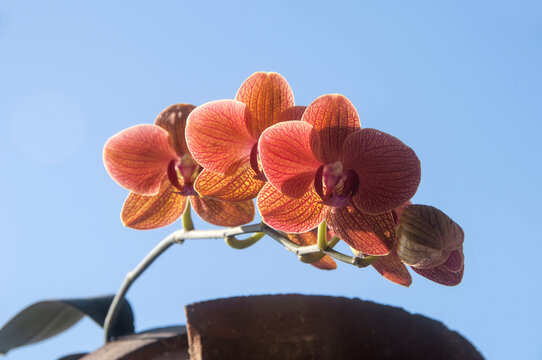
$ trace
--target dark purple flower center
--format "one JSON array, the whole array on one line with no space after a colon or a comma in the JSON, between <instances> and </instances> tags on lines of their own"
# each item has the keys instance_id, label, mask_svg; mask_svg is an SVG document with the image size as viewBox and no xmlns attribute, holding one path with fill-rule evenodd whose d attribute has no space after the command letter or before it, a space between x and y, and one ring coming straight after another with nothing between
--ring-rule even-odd
<instances>
[{"instance_id":1,"label":"dark purple flower center","mask_svg":"<svg viewBox=\"0 0 542 360\"><path fill-rule=\"evenodd\" d=\"M359 177L355 171L351 169L344 171L342 163L338 161L332 164L323 165L319 167L316 173L314 183L315 189L322 200L322 204L334 207L342 208L348 205L351 197L357 193L359 186Z\"/></svg>"}]
</instances>

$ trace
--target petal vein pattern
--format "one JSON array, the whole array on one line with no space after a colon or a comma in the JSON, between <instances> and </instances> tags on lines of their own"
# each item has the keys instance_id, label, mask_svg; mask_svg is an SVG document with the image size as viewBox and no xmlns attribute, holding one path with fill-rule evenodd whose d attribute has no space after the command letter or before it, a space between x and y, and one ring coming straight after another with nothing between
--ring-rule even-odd
<instances>
[{"instance_id":1,"label":"petal vein pattern","mask_svg":"<svg viewBox=\"0 0 542 360\"><path fill-rule=\"evenodd\" d=\"M167 168L170 161L177 158L177 153L169 146L168 132L158 126L144 124L125 129L112 137L105 143L103 156L106 169L113 179L125 188L141 195L153 195L158 193L162 181L167 173Z\"/></svg>"},{"instance_id":2,"label":"petal vein pattern","mask_svg":"<svg viewBox=\"0 0 542 360\"><path fill-rule=\"evenodd\" d=\"M187 123L186 132L187 145L192 155L197 162L206 169L220 174L231 175L238 171L244 164L249 163L250 155L253 146L258 139L251 135L246 127L247 118L249 115L244 104L234 100L218 100L200 106L190 113Z\"/></svg>"},{"instance_id":3,"label":"petal vein pattern","mask_svg":"<svg viewBox=\"0 0 542 360\"><path fill-rule=\"evenodd\" d=\"M294 99L292 91L288 83L280 74L272 72L267 73L263 72L257 72L250 76L241 86L237 93L235 99L247 105L249 111L252 117L257 121L248 122L247 127L254 138L258 138L263 131L270 126L278 122L282 112L290 107L294 106Z\"/></svg>"},{"instance_id":4,"label":"petal vein pattern","mask_svg":"<svg viewBox=\"0 0 542 360\"><path fill-rule=\"evenodd\" d=\"M409 200L415 193L419 185L421 174L420 162L413 150L394 137L374 129L363 129L348 136L344 145L344 164L346 168L353 169L359 177L359 188L357 192L352 198L352 202L362 211L375 214L391 210Z\"/></svg>"},{"instance_id":5,"label":"petal vein pattern","mask_svg":"<svg viewBox=\"0 0 542 360\"><path fill-rule=\"evenodd\" d=\"M315 136L312 126L302 121L289 121L277 124L265 130L260 139L259 151L263 169L269 181L284 194L291 197L299 198L311 187L314 181L315 174L320 164L313 154L311 147L311 138Z\"/></svg>"},{"instance_id":6,"label":"petal vein pattern","mask_svg":"<svg viewBox=\"0 0 542 360\"><path fill-rule=\"evenodd\" d=\"M264 222L270 226L278 230L290 233L299 233L306 232L313 229L325 219L329 212L329 208L321 204L318 194L312 189L304 194L304 196L298 199L287 197L269 183L266 183L258 195L257 203Z\"/></svg>"}]
</instances>

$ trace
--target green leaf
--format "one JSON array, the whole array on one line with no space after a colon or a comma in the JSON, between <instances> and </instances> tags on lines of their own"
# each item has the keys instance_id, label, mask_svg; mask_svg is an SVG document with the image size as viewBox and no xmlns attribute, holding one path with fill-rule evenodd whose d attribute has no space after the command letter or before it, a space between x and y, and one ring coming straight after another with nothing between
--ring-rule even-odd
<instances>
[{"instance_id":1,"label":"green leaf","mask_svg":"<svg viewBox=\"0 0 542 360\"><path fill-rule=\"evenodd\" d=\"M5 354L12 349L42 341L63 332L75 324L86 315L103 327L106 316L114 295L100 297L62 300L46 300L31 305L20 312L0 329L0 354ZM110 335L114 337L134 333L134 321L133 314L130 304L125 300L122 304L114 327Z\"/></svg>"}]
</instances>

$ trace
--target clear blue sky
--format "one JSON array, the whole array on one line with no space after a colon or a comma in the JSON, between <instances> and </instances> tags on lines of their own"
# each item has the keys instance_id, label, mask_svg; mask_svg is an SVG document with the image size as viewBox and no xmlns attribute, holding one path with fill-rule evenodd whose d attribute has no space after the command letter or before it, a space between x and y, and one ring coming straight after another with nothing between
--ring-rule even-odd
<instances>
[{"instance_id":1,"label":"clear blue sky","mask_svg":"<svg viewBox=\"0 0 542 360\"><path fill-rule=\"evenodd\" d=\"M155 244L177 227L141 232L123 228L118 216L127 192L110 179L102 164L102 146L111 135L132 125L152 122L159 111L176 101L200 104L215 99L232 98L242 81L254 71L278 71L289 81L298 104L307 104L321 94L339 92L347 96L358 108L362 127L374 127L397 136L416 151L422 163L422 182L413 202L440 207L465 229L465 277L459 287L446 288L413 274L414 284L408 289L390 283L371 269L358 269L344 264L335 272L322 272L303 264L268 237L246 251L231 250L221 241L193 241L169 250L134 286L127 296L135 309L137 330L184 322L183 304L233 295L297 292L355 297L393 305L440 320L469 339L488 359L542 359L541 275L540 188L542 181L540 138L542 114L542 4L537 1L488 1L245 1L169 1L151 2L71 1L1 1L0 6L0 167L0 321L1 325L22 308L41 299L83 297L115 292L123 278ZM93 350L100 345L102 333L90 320L85 320L68 332L49 341L9 353L7 360L53 358L68 353ZM197 220L198 228L210 227Z\"/></svg>"}]
</instances>

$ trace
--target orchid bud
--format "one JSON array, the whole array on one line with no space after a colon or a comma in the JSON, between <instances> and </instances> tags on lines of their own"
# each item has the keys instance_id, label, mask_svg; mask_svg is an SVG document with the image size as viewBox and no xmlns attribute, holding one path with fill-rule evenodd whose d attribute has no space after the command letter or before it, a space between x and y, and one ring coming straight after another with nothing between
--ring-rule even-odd
<instances>
[{"instance_id":1,"label":"orchid bud","mask_svg":"<svg viewBox=\"0 0 542 360\"><path fill-rule=\"evenodd\" d=\"M446 262L452 251L456 250L462 247L464 237L464 233L460 226L451 219L444 213L435 207L424 205L410 205L404 208L399 225L397 229L397 252L402 261L406 264L414 267L424 269L436 267Z\"/></svg>"}]
</instances>

